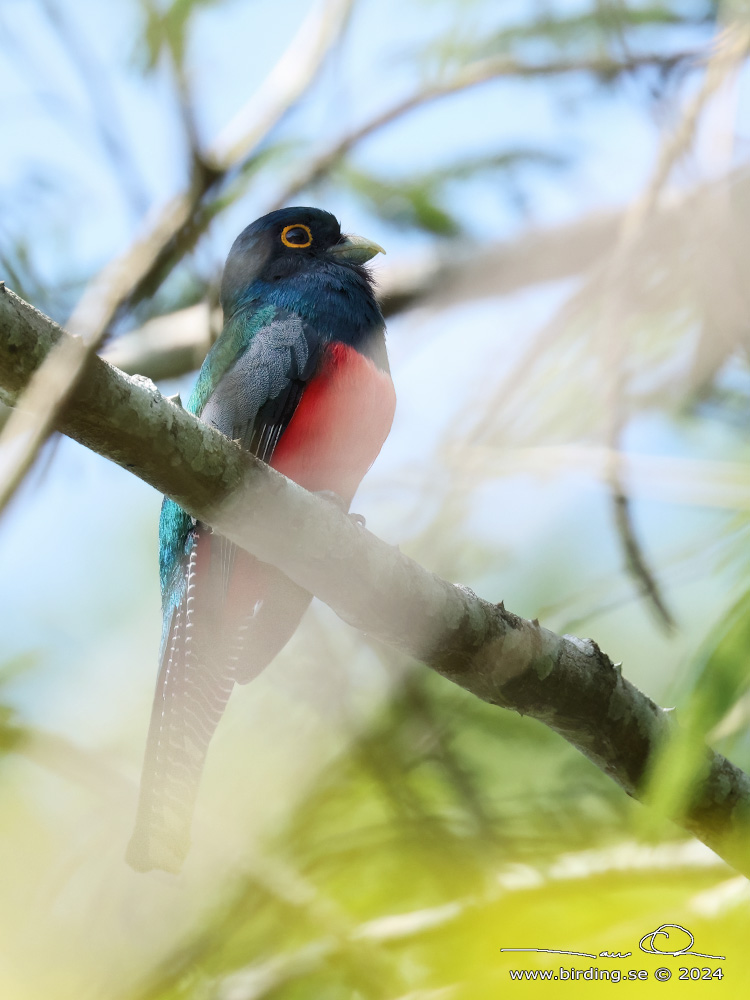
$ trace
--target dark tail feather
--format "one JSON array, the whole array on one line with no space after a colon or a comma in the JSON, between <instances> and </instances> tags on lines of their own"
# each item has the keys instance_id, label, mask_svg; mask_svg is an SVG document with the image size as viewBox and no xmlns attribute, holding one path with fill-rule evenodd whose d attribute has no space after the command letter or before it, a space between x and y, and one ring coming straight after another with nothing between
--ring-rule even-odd
<instances>
[{"instance_id":1,"label":"dark tail feather","mask_svg":"<svg viewBox=\"0 0 750 1000\"><path fill-rule=\"evenodd\" d=\"M235 684L233 662L225 656L205 614L200 613L203 595L198 596L198 559L201 546L210 547L209 537L198 532L187 567L185 597L174 613L163 655L149 729L135 829L126 854L126 861L139 872L158 868L178 873L190 846L190 827L199 783L209 743Z\"/></svg>"},{"instance_id":2,"label":"dark tail feather","mask_svg":"<svg viewBox=\"0 0 750 1000\"><path fill-rule=\"evenodd\" d=\"M229 595L252 595L253 601L241 596L243 606L252 608L252 613L240 619L242 623L237 631L238 640L232 654L236 665L236 683L243 685L257 677L285 646L295 632L312 599L312 595L295 584L276 568L261 562L244 552L237 551Z\"/></svg>"},{"instance_id":3,"label":"dark tail feather","mask_svg":"<svg viewBox=\"0 0 750 1000\"><path fill-rule=\"evenodd\" d=\"M279 572L199 526L195 533L185 573L186 593L174 612L162 658L146 747L136 825L125 859L138 872L158 868L178 873L189 849L191 821L200 780L210 740L223 713L235 682L247 683L266 667L292 636L312 597Z\"/></svg>"}]
</instances>

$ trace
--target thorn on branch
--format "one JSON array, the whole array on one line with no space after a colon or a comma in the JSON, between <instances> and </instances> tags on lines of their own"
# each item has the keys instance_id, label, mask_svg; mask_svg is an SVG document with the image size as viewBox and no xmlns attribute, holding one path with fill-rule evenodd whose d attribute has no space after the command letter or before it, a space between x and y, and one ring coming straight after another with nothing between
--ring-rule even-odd
<instances>
[{"instance_id":1,"label":"thorn on branch","mask_svg":"<svg viewBox=\"0 0 750 1000\"><path fill-rule=\"evenodd\" d=\"M599 661L603 661L603 664L619 673L622 663L616 664L612 661L611 657L605 652L601 648L595 640L589 638L585 640L592 648L592 655L595 655Z\"/></svg>"}]
</instances>

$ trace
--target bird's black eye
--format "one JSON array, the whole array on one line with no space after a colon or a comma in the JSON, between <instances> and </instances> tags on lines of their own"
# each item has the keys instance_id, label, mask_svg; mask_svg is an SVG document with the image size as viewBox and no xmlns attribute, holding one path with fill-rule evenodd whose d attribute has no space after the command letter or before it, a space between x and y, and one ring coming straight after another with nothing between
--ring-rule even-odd
<instances>
[{"instance_id":1,"label":"bird's black eye","mask_svg":"<svg viewBox=\"0 0 750 1000\"><path fill-rule=\"evenodd\" d=\"M281 233L281 241L285 246L293 248L305 248L311 246L313 240L311 230L307 225L299 224L286 226Z\"/></svg>"}]
</instances>

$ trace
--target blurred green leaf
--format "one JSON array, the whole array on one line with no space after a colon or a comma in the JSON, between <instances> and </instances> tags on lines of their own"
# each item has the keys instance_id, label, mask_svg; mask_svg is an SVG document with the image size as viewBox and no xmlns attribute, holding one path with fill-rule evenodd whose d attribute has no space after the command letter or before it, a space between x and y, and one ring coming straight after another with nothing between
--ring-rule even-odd
<instances>
[{"instance_id":1,"label":"blurred green leaf","mask_svg":"<svg viewBox=\"0 0 750 1000\"><path fill-rule=\"evenodd\" d=\"M689 698L689 707L679 714L686 715L683 724L695 731L696 735L704 735L718 724L750 687L750 589L742 594L714 630L703 651L697 659L699 666Z\"/></svg>"},{"instance_id":2,"label":"blurred green leaf","mask_svg":"<svg viewBox=\"0 0 750 1000\"><path fill-rule=\"evenodd\" d=\"M447 188L452 183L463 182L487 175L512 175L522 168L535 166L550 169L560 168L568 162L564 155L536 149L522 149L486 154L458 160L418 175L391 180L378 177L349 163L336 168L335 179L348 187L364 200L374 214L399 227L417 229L442 237L458 236L463 230L463 224L446 206L450 199Z\"/></svg>"},{"instance_id":3,"label":"blurred green leaf","mask_svg":"<svg viewBox=\"0 0 750 1000\"><path fill-rule=\"evenodd\" d=\"M455 31L428 46L423 55L427 62L437 61L443 72L454 63L462 64L478 59L501 56L523 59L532 63L539 59L559 58L561 54L580 58L609 51L613 53L646 44L658 48L662 39L658 29L672 30L677 27L699 26L713 21L717 17L718 4L712 0L675 0L663 3L640 3L629 0L598 0L570 13L557 6L540 5L539 13L489 31L483 23L481 33L473 34L471 28Z\"/></svg>"},{"instance_id":4,"label":"blurred green leaf","mask_svg":"<svg viewBox=\"0 0 750 1000\"><path fill-rule=\"evenodd\" d=\"M456 236L461 230L461 224L437 203L435 185L428 180L390 182L367 173L362 170L347 166L337 170L337 178L362 198L374 214L397 226L416 228L440 236Z\"/></svg>"},{"instance_id":5,"label":"blurred green leaf","mask_svg":"<svg viewBox=\"0 0 750 1000\"><path fill-rule=\"evenodd\" d=\"M161 4L154 0L140 0L144 18L142 36L145 58L144 64L146 69L153 70L163 52L168 51L177 66L183 66L187 43L192 18L203 8L215 7L226 0L174 0Z\"/></svg>"},{"instance_id":6,"label":"blurred green leaf","mask_svg":"<svg viewBox=\"0 0 750 1000\"><path fill-rule=\"evenodd\" d=\"M0 703L0 754L14 752L28 737L27 731L17 720L15 711L11 708Z\"/></svg>"}]
</instances>

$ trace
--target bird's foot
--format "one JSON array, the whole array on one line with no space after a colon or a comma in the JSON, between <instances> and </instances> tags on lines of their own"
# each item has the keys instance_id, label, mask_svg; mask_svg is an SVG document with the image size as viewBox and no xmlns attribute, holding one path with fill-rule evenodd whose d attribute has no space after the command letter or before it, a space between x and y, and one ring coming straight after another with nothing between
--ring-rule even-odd
<instances>
[{"instance_id":1,"label":"bird's foot","mask_svg":"<svg viewBox=\"0 0 750 1000\"><path fill-rule=\"evenodd\" d=\"M348 505L340 495L330 490L324 490L320 491L315 491L315 495L328 502L334 505L349 517L354 524L361 528L366 527L366 521L363 515L355 513L349 513Z\"/></svg>"}]
</instances>

